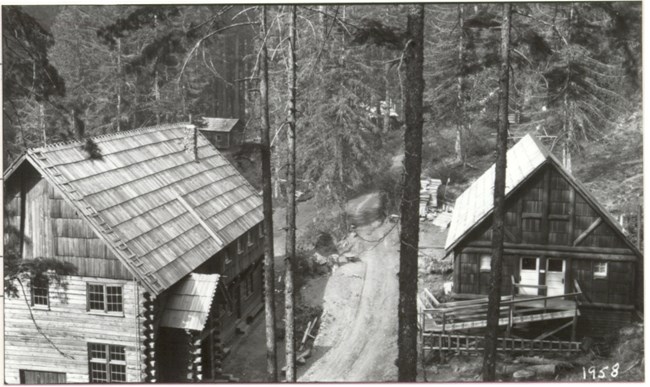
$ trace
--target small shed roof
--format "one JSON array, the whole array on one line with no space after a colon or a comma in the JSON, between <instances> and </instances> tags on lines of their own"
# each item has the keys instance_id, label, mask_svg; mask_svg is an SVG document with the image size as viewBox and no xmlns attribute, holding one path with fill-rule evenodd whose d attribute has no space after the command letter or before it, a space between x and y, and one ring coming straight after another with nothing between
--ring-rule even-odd
<instances>
[{"instance_id":1,"label":"small shed roof","mask_svg":"<svg viewBox=\"0 0 650 387\"><path fill-rule=\"evenodd\" d=\"M203 120L207 123L206 127L201 128L201 130L206 131L221 132L228 133L232 131L236 127L240 120L239 119L231 118L204 117Z\"/></svg>"},{"instance_id":2,"label":"small shed roof","mask_svg":"<svg viewBox=\"0 0 650 387\"><path fill-rule=\"evenodd\" d=\"M160 323L161 327L166 327L199 331L203 330L207 321L218 284L219 274L203 274L191 273L189 276L182 280L170 289L169 293L169 297L163 311Z\"/></svg>"},{"instance_id":3,"label":"small shed roof","mask_svg":"<svg viewBox=\"0 0 650 387\"><path fill-rule=\"evenodd\" d=\"M57 144L29 150L23 162L29 162L52 184L56 187L127 267L151 291L157 294L173 285L228 244L263 220L261 198L244 178L214 147L200 132L197 137L198 161L184 149L184 139L190 126L186 124L174 124L121 132L94 138L103 159L89 159L80 142ZM5 173L5 180L18 168L17 164Z\"/></svg>"},{"instance_id":4,"label":"small shed roof","mask_svg":"<svg viewBox=\"0 0 650 387\"><path fill-rule=\"evenodd\" d=\"M537 139L532 134L528 134L507 151L506 183L505 192L506 197L520 187L541 168L548 163L553 164L556 169L579 194L592 206L608 225L614 229L636 255L641 257L642 255L638 248L624 235L619 225L611 215L589 192L582 184L563 168L560 161ZM445 245L446 253L450 253L457 244L491 214L493 209L495 166L493 165L463 192L455 202L450 228Z\"/></svg>"}]
</instances>

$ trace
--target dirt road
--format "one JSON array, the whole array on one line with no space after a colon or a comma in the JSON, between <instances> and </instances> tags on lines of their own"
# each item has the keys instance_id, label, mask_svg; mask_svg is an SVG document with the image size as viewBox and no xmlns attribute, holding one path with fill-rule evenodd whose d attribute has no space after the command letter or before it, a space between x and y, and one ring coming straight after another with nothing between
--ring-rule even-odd
<instances>
[{"instance_id":1,"label":"dirt road","mask_svg":"<svg viewBox=\"0 0 650 387\"><path fill-rule=\"evenodd\" d=\"M387 223L378 227L371 225L362 226L358 230L359 235L356 247L365 250L360 256L361 262L343 266L334 273L325 291L324 309L326 313L322 320L327 323L322 325L314 345L314 353L317 357L325 350L327 351L307 369L298 381L307 382L319 382L338 381L355 382L394 381L397 375L397 369L394 363L397 355L397 308L398 286L397 276L398 266L398 233L395 224ZM360 292L349 292L349 289L337 285L336 277L343 277L347 275L356 278L364 277L359 282ZM346 308L336 304L347 297ZM375 241L384 236L380 242L369 242L361 240Z\"/></svg>"}]
</instances>

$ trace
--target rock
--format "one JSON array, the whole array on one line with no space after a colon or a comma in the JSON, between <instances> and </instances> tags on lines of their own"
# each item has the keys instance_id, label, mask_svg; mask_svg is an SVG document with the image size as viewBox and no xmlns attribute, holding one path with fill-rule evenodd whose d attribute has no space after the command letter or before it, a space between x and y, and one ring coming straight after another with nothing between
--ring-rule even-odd
<instances>
[{"instance_id":1,"label":"rock","mask_svg":"<svg viewBox=\"0 0 650 387\"><path fill-rule=\"evenodd\" d=\"M317 252L315 252L313 256L313 262L319 265L326 265L328 262L327 257L326 257L322 255Z\"/></svg>"},{"instance_id":2,"label":"rock","mask_svg":"<svg viewBox=\"0 0 650 387\"><path fill-rule=\"evenodd\" d=\"M354 254L350 252L346 252L348 253L344 253L345 258L347 262L353 262L358 261L358 257Z\"/></svg>"},{"instance_id":3,"label":"rock","mask_svg":"<svg viewBox=\"0 0 650 387\"><path fill-rule=\"evenodd\" d=\"M305 358L301 357L297 357L296 360L296 364L301 365L305 365L306 363L306 362Z\"/></svg>"},{"instance_id":4,"label":"rock","mask_svg":"<svg viewBox=\"0 0 650 387\"><path fill-rule=\"evenodd\" d=\"M516 381L523 381L530 380L534 378L535 374L533 371L525 369L513 372L513 380Z\"/></svg>"}]
</instances>

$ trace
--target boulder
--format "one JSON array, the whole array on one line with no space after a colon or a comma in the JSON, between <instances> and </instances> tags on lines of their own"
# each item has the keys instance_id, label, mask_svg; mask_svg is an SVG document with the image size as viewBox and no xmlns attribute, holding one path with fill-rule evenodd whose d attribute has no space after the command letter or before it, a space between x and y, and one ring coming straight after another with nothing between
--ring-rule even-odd
<instances>
[{"instance_id":1,"label":"boulder","mask_svg":"<svg viewBox=\"0 0 650 387\"><path fill-rule=\"evenodd\" d=\"M533 379L535 376L535 372L526 369L522 369L522 370L515 371L513 374L513 380L516 381L525 381Z\"/></svg>"}]
</instances>

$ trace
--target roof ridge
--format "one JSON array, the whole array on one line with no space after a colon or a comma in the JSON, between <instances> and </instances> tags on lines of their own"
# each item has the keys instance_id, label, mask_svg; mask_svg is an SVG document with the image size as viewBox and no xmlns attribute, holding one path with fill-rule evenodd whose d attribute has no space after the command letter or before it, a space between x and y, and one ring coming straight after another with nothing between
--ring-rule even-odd
<instances>
[{"instance_id":1,"label":"roof ridge","mask_svg":"<svg viewBox=\"0 0 650 387\"><path fill-rule=\"evenodd\" d=\"M138 128L123 131L113 132L91 137L87 137L93 140L102 140L119 137L129 137L138 134L151 132L157 130L169 130L178 128L184 125L190 125L190 122L178 122L176 123L170 123ZM47 151L65 149L66 147L81 146L85 140L73 140L47 144L44 146L26 149L28 153L37 152L47 150Z\"/></svg>"}]
</instances>

